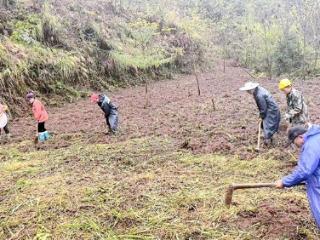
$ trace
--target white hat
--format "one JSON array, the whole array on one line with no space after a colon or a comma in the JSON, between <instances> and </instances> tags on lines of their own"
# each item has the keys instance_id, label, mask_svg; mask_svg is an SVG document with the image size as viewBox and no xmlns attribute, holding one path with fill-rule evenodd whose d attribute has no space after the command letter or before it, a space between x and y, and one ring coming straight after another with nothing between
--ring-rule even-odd
<instances>
[{"instance_id":1,"label":"white hat","mask_svg":"<svg viewBox=\"0 0 320 240\"><path fill-rule=\"evenodd\" d=\"M246 91L254 89L258 87L259 85L259 83L250 82L246 82L244 86L239 89L241 91Z\"/></svg>"}]
</instances>

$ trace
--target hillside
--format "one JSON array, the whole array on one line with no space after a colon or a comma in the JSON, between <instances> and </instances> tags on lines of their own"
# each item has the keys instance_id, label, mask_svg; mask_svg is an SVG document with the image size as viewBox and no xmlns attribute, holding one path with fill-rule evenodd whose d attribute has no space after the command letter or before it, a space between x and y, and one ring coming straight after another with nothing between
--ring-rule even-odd
<instances>
[{"instance_id":1,"label":"hillside","mask_svg":"<svg viewBox=\"0 0 320 240\"><path fill-rule=\"evenodd\" d=\"M302 92L313 123L320 124L319 96L320 50L320 0L295 1L289 0L76 0L0 0L0 103L9 106L9 128L12 136L0 134L0 239L24 240L141 239L212 240L250 239L275 240L320 239L320 234L311 215L305 187L301 186L288 189L267 188L239 190L234 193L230 208L224 204L226 191L231 183L272 183L291 172L297 164L299 150L293 146L287 146L287 124L283 118L287 104L285 95L278 89L278 79L291 78L295 87ZM259 115L254 98L238 89L247 81L256 81L270 92L280 107L282 117L279 131L274 137L274 144L269 147L263 146L257 151ZM107 134L105 115L97 105L90 102L89 95L92 91L106 93L118 108L120 128L116 134ZM39 129L25 98L28 90L33 90L45 105L50 117L45 125L52 137L42 144L36 140L47 131Z\"/></svg>"},{"instance_id":2,"label":"hillside","mask_svg":"<svg viewBox=\"0 0 320 240\"><path fill-rule=\"evenodd\" d=\"M70 100L86 94L82 91L90 88L107 90L114 87L134 85L155 79L168 78L172 73L185 72L192 73L194 64L203 65L205 59L204 52L206 44L205 38L207 26L205 21L195 15L181 17L174 12L169 12L164 16L146 10L134 11L111 1L83 1L79 0L49 1L35 1L20 1L9 3L6 8L1 8L0 37L0 88L3 100L11 105L14 112L20 109L15 104L20 103L26 92L31 89L45 95L47 100L51 101L56 96L63 96L64 100Z\"/></svg>"}]
</instances>

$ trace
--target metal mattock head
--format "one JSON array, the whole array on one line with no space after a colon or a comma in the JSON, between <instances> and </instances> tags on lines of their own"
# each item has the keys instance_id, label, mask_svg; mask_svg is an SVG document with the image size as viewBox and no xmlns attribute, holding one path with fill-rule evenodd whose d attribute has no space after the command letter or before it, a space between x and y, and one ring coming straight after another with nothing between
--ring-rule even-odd
<instances>
[{"instance_id":1,"label":"metal mattock head","mask_svg":"<svg viewBox=\"0 0 320 240\"><path fill-rule=\"evenodd\" d=\"M230 206L232 202L233 193L234 189L233 185L230 185L227 190L225 198L225 204L227 207L231 207Z\"/></svg>"}]
</instances>

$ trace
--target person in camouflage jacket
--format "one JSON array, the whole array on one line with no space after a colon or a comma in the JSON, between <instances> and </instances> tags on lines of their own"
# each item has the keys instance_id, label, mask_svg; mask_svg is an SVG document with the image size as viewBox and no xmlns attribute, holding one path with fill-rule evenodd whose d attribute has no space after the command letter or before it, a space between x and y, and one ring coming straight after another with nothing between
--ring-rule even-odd
<instances>
[{"instance_id":1,"label":"person in camouflage jacket","mask_svg":"<svg viewBox=\"0 0 320 240\"><path fill-rule=\"evenodd\" d=\"M309 120L308 113L308 109L301 92L293 88L291 81L287 79L284 79L280 81L279 85L279 89L285 93L286 94L287 104L287 110L285 115L285 119L291 126L306 125L307 125Z\"/></svg>"}]
</instances>

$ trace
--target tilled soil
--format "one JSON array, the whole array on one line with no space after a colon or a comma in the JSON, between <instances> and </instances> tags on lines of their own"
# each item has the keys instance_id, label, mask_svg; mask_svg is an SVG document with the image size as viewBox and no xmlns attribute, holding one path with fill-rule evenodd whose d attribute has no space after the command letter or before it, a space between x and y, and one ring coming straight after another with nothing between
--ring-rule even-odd
<instances>
[{"instance_id":1,"label":"tilled soil","mask_svg":"<svg viewBox=\"0 0 320 240\"><path fill-rule=\"evenodd\" d=\"M292 200L289 205L284 208L281 206L277 206L269 200L269 201L259 204L257 211L245 211L238 214L239 218L235 223L236 225L241 227L243 230L247 230L249 228L253 228L256 226L265 226L263 230L264 231L260 231L260 238L267 239L278 239L279 233L284 232L288 234L287 237L290 239L309 239L302 233L297 233L297 226L306 224L306 222L310 220L307 218L305 223L298 220L300 216L303 220L303 217L308 210L307 208L302 205L299 201ZM291 218L294 214L297 218Z\"/></svg>"},{"instance_id":2,"label":"tilled soil","mask_svg":"<svg viewBox=\"0 0 320 240\"><path fill-rule=\"evenodd\" d=\"M149 85L148 104L146 104L145 87L135 87L119 90L110 94L112 101L119 106L121 128L118 134L114 136L106 135L107 130L103 114L97 105L90 103L89 99L85 99L59 107L48 107L50 118L47 125L48 130L53 134L53 139L41 147L48 149L55 149L66 148L75 143L114 143L136 138L164 136L173 140L174 144L168 151L174 151L178 149L188 150L194 154L215 153L226 155L237 155L244 160L251 160L259 154L263 157L288 161L282 166L287 170L294 167L297 150L283 148L286 142L286 132L283 127L275 138L276 142L274 147L268 149L263 146L259 153L255 151L257 141L258 123L258 111L252 96L238 90L245 82L252 79L242 69L229 66L224 74L219 67L213 72L199 75L200 82L201 96L198 96L196 81L194 76L180 76L176 80L157 82ZM234 223L228 223L244 230L258 227L261 239L276 239L280 232L288 233L289 239L306 239L304 235L296 231L296 226L305 225L301 221L308 211L303 203L293 200L289 206L281 207L270 201L260 203L257 210L240 212ZM26 112L26 117L13 120L10 124L13 137L9 142L19 142L28 139L33 140L36 133L36 125L31 115ZM304 95L308 102L312 121L316 123L320 123L320 111L317 107L320 103L319 95L320 89L316 79L306 82L303 87L301 82L297 80L296 85L299 90L304 90ZM265 78L258 81L272 93L283 111L286 105L285 97L277 88L277 81L270 81ZM63 169L69 169L83 171L84 167L79 165L80 158L64 161ZM117 224L119 228L126 228L140 223L130 219L125 219ZM19 151L26 152L35 147L30 144L21 144ZM197 231L185 239L205 239ZM128 189L135 191L140 187L145 189L145 184L142 179L139 185ZM118 156L113 156L112 161L129 161ZM196 206L190 205L187 210L191 213L196 210ZM83 163L87 167L95 168L97 166ZM84 206L82 210L89 209L93 206ZM158 146L153 146L155 152ZM119 175L120 182L123 175ZM264 226L263 232L260 226Z\"/></svg>"},{"instance_id":3,"label":"tilled soil","mask_svg":"<svg viewBox=\"0 0 320 240\"><path fill-rule=\"evenodd\" d=\"M255 150L257 141L258 123L258 111L252 96L238 90L246 81L251 80L250 76L240 68L229 66L224 74L219 67L213 72L199 75L200 82L201 96L198 96L196 81L194 76L180 76L175 80L152 83L148 88L148 100L146 100L145 87L135 87L119 90L110 94L111 99L119 108L121 129L117 136L108 136L104 116L99 108L86 99L59 107L47 108L50 115L47 127L56 136L50 145L53 148L65 147L70 144L70 140L74 138L89 143L100 143L124 141L128 139L149 136L166 136L174 140L177 148L187 149L195 153L218 153L239 155L243 159L251 159L259 154L269 154L269 149L263 148L258 154ZM303 91L309 105L312 122L320 122L320 111L317 107L320 103L319 93L320 87L315 79L306 82L303 87L301 81L296 81L296 87ZM16 119L10 123L13 135L12 141L20 141L34 138L36 131L36 125L29 114L28 117ZM277 80L259 79L260 84L271 92L284 111L286 103L285 97L277 88ZM286 140L285 128L282 128L275 138L275 147L272 152L273 156L281 159L287 157L287 152L291 149L283 150Z\"/></svg>"}]
</instances>

